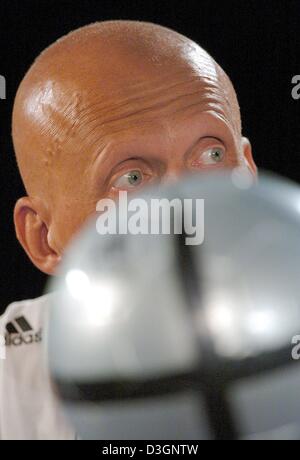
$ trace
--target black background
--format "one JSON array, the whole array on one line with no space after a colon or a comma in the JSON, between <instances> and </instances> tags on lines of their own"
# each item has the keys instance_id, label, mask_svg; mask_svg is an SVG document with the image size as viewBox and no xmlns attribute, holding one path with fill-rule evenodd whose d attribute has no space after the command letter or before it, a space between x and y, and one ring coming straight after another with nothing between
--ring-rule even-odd
<instances>
[{"instance_id":1,"label":"black background","mask_svg":"<svg viewBox=\"0 0 300 460\"><path fill-rule=\"evenodd\" d=\"M299 127L300 111L300 102L291 98L292 76L300 74L300 0L226 0L170 1L64 0L0 0L0 74L5 76L7 83L7 100L0 100L0 188L1 194L0 247L0 312L12 301L41 295L46 278L33 267L17 243L13 229L12 214L14 203L24 192L15 162L10 134L12 104L17 87L34 58L49 44L71 30L94 21L110 19L135 19L151 21L173 28L198 42L211 53L231 77L237 91L241 107L243 120L243 131L251 140L257 165L262 168L271 170L300 182L300 131Z\"/></svg>"}]
</instances>

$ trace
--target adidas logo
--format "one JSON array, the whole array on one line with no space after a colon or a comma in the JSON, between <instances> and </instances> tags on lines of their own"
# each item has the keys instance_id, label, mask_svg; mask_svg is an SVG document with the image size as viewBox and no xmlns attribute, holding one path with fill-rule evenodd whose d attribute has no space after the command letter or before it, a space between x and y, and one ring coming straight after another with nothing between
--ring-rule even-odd
<instances>
[{"instance_id":1,"label":"adidas logo","mask_svg":"<svg viewBox=\"0 0 300 460\"><path fill-rule=\"evenodd\" d=\"M6 324L5 345L8 346L12 345L15 346L21 346L19 345L41 342L42 338L42 330L35 332L29 323L24 316L21 316L16 318L12 321Z\"/></svg>"}]
</instances>

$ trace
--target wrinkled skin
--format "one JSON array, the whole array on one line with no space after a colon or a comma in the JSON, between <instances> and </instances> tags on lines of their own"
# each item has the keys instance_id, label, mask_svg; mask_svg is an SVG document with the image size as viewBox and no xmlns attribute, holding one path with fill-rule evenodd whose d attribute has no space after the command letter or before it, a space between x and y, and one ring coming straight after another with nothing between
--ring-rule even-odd
<instances>
[{"instance_id":1,"label":"wrinkled skin","mask_svg":"<svg viewBox=\"0 0 300 460\"><path fill-rule=\"evenodd\" d=\"M189 39L168 29L156 25L131 21L111 21L95 24L79 29L56 42L39 56L22 81L16 97L13 114L13 139L19 167L28 195L17 202L14 215L17 237L34 264L45 273L52 274L60 261L65 247L87 218L95 212L97 200L106 197L116 198L119 190L136 191L148 184L176 179L186 171L199 172L219 168L232 168L245 164L255 176L256 170L248 140L242 136L239 107L233 87L227 75L205 51ZM213 154L217 148L217 156Z\"/></svg>"}]
</instances>

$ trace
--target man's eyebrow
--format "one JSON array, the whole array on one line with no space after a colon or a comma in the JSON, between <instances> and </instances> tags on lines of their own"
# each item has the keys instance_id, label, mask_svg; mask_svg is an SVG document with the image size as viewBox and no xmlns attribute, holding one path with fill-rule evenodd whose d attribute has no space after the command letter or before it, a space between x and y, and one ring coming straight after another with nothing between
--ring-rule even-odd
<instances>
[{"instance_id":1,"label":"man's eyebrow","mask_svg":"<svg viewBox=\"0 0 300 460\"><path fill-rule=\"evenodd\" d=\"M102 169L102 164L100 164L98 168L97 166L94 172L94 181L99 184L100 183L104 184L102 185L108 184L110 179L114 174L118 172L118 168L122 168L122 165L127 163L131 161L136 161L144 164L149 166L149 162L144 158L142 156L138 156L136 155L132 156L128 155L127 157L120 161L117 161L111 165L112 166L107 169L108 170Z\"/></svg>"},{"instance_id":2,"label":"man's eyebrow","mask_svg":"<svg viewBox=\"0 0 300 460\"><path fill-rule=\"evenodd\" d=\"M108 162L114 155L118 150L118 155L123 156L129 155L128 154L128 150L124 149L124 151L121 146L125 146L127 144L124 142L117 143L113 142L109 142L99 147L97 147L94 154L94 158L92 162L92 166L94 166L96 162L97 163L101 163L101 166L102 165Z\"/></svg>"},{"instance_id":3,"label":"man's eyebrow","mask_svg":"<svg viewBox=\"0 0 300 460\"><path fill-rule=\"evenodd\" d=\"M134 138L132 141L125 142L125 141L109 143L104 146L98 147L95 153L95 157L92 164L99 163L102 165L106 164L114 154L118 153L118 156L121 157L121 161L116 162L120 163L131 159L142 160L146 161L144 157L145 155L142 156L132 152L130 152L130 144L134 142ZM197 145L202 140L211 138L223 144L225 143L225 140L218 136L211 133L199 136L191 145L186 153L188 155Z\"/></svg>"},{"instance_id":4,"label":"man's eyebrow","mask_svg":"<svg viewBox=\"0 0 300 460\"><path fill-rule=\"evenodd\" d=\"M112 172L118 165L127 161L134 160L140 160L146 162L147 160L140 156L135 153L130 153L130 147L127 143L123 142L118 143L108 144L104 147L96 150L95 157L92 163L93 176L95 181L98 182L101 180L101 182L105 182L108 178ZM109 169L105 170L109 164ZM102 169L102 175L100 173Z\"/></svg>"},{"instance_id":5,"label":"man's eyebrow","mask_svg":"<svg viewBox=\"0 0 300 460\"><path fill-rule=\"evenodd\" d=\"M105 168L108 163L113 163L110 169L111 170L120 162L133 158L137 159L138 158L145 161L146 151L142 156L142 152L137 153L136 148L136 143L137 137L141 143L143 139L148 140L154 134L147 132L139 132L135 134L132 132L130 136L125 140L120 138L118 139L114 138L111 134L106 134L102 139L95 142L96 146L93 154L94 158L92 162L92 168L95 169L95 174L98 176L100 168ZM187 150L188 151L182 153L186 158L193 150L201 140L211 138L227 146L228 141L222 133L219 124L209 129L205 129L201 134L201 117L198 118L199 126L196 130L200 133ZM148 157L153 156L148 151L147 155ZM105 174L106 178L109 174L109 173ZM115 155L118 157L114 159Z\"/></svg>"},{"instance_id":6,"label":"man's eyebrow","mask_svg":"<svg viewBox=\"0 0 300 460\"><path fill-rule=\"evenodd\" d=\"M207 135L206 133L204 136L202 136L198 137L196 141L194 142L193 143L184 154L184 157L187 158L202 140L209 139L213 139L217 141L226 146L226 142L219 137L212 134Z\"/></svg>"},{"instance_id":7,"label":"man's eyebrow","mask_svg":"<svg viewBox=\"0 0 300 460\"><path fill-rule=\"evenodd\" d=\"M121 165L126 162L131 161L141 161L145 163L149 163L146 157L152 157L152 155L148 153L148 155L144 154L145 155L133 153L130 152L130 146L122 152L122 148L118 153L118 158L113 159L111 160L112 164L107 173L105 173L105 177L109 177L115 168ZM101 167L102 167L106 164L112 155L112 158L117 149L117 146L113 146L111 151L108 147L105 151L100 153L100 158L99 155L95 163L100 163L96 166L96 170ZM184 154L184 156L188 156L192 151L202 140L209 139L213 139L222 144L226 143L221 138L213 135L206 135L204 136L200 136ZM103 154L104 158L101 158Z\"/></svg>"}]
</instances>

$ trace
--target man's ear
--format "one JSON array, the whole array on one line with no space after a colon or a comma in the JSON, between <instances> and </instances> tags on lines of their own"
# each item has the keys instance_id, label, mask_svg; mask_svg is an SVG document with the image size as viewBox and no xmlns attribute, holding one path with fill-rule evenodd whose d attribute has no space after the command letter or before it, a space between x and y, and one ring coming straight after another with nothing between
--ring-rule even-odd
<instances>
[{"instance_id":1,"label":"man's ear","mask_svg":"<svg viewBox=\"0 0 300 460\"><path fill-rule=\"evenodd\" d=\"M28 197L23 197L18 200L14 209L14 221L17 238L27 254L33 263L38 269L47 274L53 274L57 265L60 261L60 255L53 249L49 243L49 230L46 224L43 209L43 205Z\"/></svg>"},{"instance_id":2,"label":"man's ear","mask_svg":"<svg viewBox=\"0 0 300 460\"><path fill-rule=\"evenodd\" d=\"M243 155L245 159L247 165L250 170L254 176L257 176L257 168L255 163L253 159L252 152L252 148L250 142L247 137L242 137L242 147Z\"/></svg>"}]
</instances>

